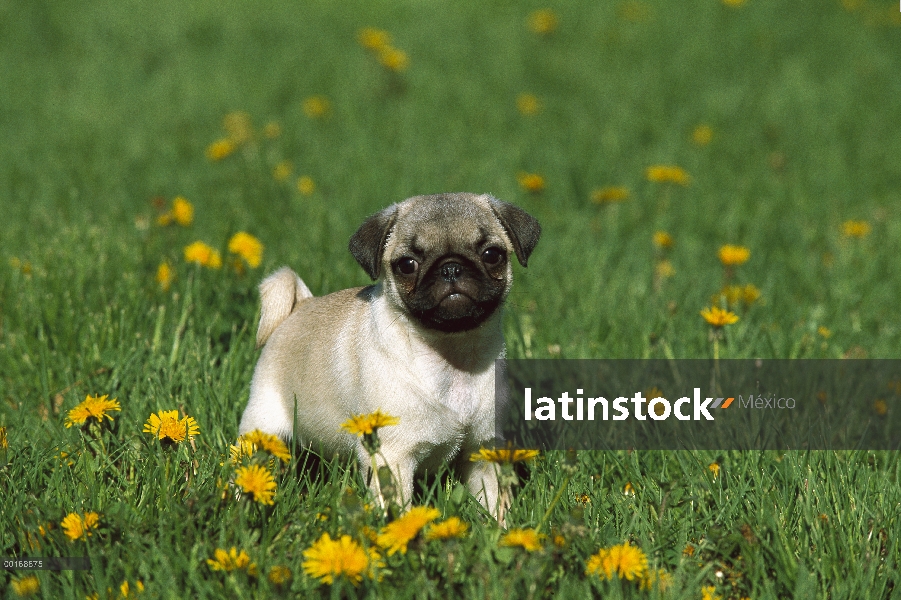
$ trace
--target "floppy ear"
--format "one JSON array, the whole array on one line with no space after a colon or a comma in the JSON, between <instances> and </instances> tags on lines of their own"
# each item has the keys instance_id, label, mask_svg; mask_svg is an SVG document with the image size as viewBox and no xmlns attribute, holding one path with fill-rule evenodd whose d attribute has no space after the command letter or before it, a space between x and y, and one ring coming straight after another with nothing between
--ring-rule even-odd
<instances>
[{"instance_id":1,"label":"floppy ear","mask_svg":"<svg viewBox=\"0 0 901 600\"><path fill-rule=\"evenodd\" d=\"M489 196L489 204L492 210L501 223L513 244L515 253L521 266L527 266L528 258L539 241L541 230L539 222L525 211L517 206Z\"/></svg>"},{"instance_id":2,"label":"floppy ear","mask_svg":"<svg viewBox=\"0 0 901 600\"><path fill-rule=\"evenodd\" d=\"M387 237L396 220L397 205L395 204L369 217L351 237L349 243L349 250L356 260L373 281L378 279Z\"/></svg>"}]
</instances>

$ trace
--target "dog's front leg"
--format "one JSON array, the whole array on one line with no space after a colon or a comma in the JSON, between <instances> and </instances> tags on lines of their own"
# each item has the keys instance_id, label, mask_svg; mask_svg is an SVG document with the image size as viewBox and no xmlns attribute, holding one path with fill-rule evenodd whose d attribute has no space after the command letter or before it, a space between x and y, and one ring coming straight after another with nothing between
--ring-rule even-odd
<instances>
[{"instance_id":1,"label":"dog's front leg","mask_svg":"<svg viewBox=\"0 0 901 600\"><path fill-rule=\"evenodd\" d=\"M412 498L415 463L407 453L386 451L384 447L375 457L375 463L376 473L372 472L373 459L364 451L360 457L361 470L365 475L370 488L380 507L384 509L393 504L405 511L411 506Z\"/></svg>"},{"instance_id":2,"label":"dog's front leg","mask_svg":"<svg viewBox=\"0 0 901 600\"><path fill-rule=\"evenodd\" d=\"M510 505L510 498L511 494L509 489L500 489L498 474L498 466L493 463L485 461L465 463L462 478L469 490L476 498L498 521L500 526L504 526L504 516Z\"/></svg>"}]
</instances>

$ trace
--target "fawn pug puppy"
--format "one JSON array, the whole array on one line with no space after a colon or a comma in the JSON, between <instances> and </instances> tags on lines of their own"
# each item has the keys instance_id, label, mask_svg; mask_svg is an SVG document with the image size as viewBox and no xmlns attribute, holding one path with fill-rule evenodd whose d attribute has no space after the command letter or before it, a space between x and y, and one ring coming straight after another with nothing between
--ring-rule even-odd
<instances>
[{"instance_id":1,"label":"fawn pug puppy","mask_svg":"<svg viewBox=\"0 0 901 600\"><path fill-rule=\"evenodd\" d=\"M414 197L390 206L367 219L350 239L349 251L376 284L314 297L301 279L286 266L272 274L260 284L262 310L257 335L257 346L265 344L252 379L249 402L240 424L240 434L257 429L319 449L327 454L353 454L367 474L371 461L359 438L340 428L353 415L380 411L400 418L399 424L378 430L382 449L377 455L377 466L387 465L396 479L399 505L410 504L415 472L456 460L468 489L497 517L499 485L493 464L469 461L470 453L495 442L495 360L504 356L501 307L512 283L512 254L525 266L540 237L540 223L522 209L487 195L455 193ZM378 477L371 476L371 487L380 499Z\"/></svg>"}]
</instances>

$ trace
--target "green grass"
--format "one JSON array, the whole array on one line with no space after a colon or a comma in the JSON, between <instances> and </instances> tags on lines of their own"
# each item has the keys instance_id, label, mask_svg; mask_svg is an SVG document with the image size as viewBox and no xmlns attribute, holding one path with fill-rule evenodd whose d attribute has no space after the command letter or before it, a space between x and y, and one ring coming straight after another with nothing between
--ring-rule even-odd
<instances>
[{"instance_id":1,"label":"green grass","mask_svg":"<svg viewBox=\"0 0 901 600\"><path fill-rule=\"evenodd\" d=\"M580 454L580 468L542 530L563 534L566 544L532 553L498 547L501 531L443 475L423 482L415 500L472 524L470 536L448 545L415 542L406 554L390 557L382 580L328 587L302 574L302 554L323 532L356 534L363 524L379 528L385 521L353 500L367 494L357 468L339 463L308 469L302 454L278 474L277 502L263 510L216 486L234 473L227 461L255 362L256 285L264 274L287 263L319 294L367 282L345 247L364 216L411 195L449 191L488 192L524 207L540 219L545 233L526 270L518 268L505 322L510 356L577 358L709 357L708 329L698 314L724 282L716 251L725 242L747 246L752 258L736 269L735 282L756 284L762 295L727 332L720 356L777 358L900 357L901 343L897 258L901 249L901 140L895 126L901 110L901 42L895 3L805 0L781 3L752 0L735 9L714 0L561 3L557 31L540 37L525 26L534 3L371 2L352 7L331 2L0 2L0 215L0 425L8 428L8 464L0 469L0 556L91 555L91 572L38 573L44 598L78 598L141 579L150 598L353 596L390 597L656 597L630 583L585 577L585 560L598 549L630 540L673 577L665 598L698 598L706 585L724 598L897 598L901 493L898 455L890 452L601 452ZM536 527L562 484L561 453L549 453L525 469L508 520L511 527ZM243 229L265 243L263 265L242 275L185 265L181 248L198 239L226 251L228 237ZM248 112L256 128L275 120L283 131L216 163L205 158L205 147L223 135L222 118L235 109ZM164 451L140 431L151 411L178 408L198 419L197 450ZM288 565L295 574L287 589L275 589L266 578L211 572L205 564L216 548L243 547L265 574L272 565ZM123 409L100 439L63 424L66 412L89 394L118 398ZM355 41L363 26L384 27L410 58L409 70L392 78ZM158 227L152 198L185 195L197 209L191 228ZM67 541L58 524L72 510L101 513L101 528L87 543ZM692 176L688 188L646 182L646 166L678 164ZM656 230L671 233L673 277L654 283ZM589 201L593 188L626 185L630 199L604 207ZM304 99L318 93L332 102L328 119L309 119L302 109ZM519 171L541 173L547 188L531 195L516 184ZM517 113L516 96L535 93L543 109L531 118ZM154 273L166 259L178 276L167 293L159 289ZM845 220L866 220L873 230L861 239L841 235ZM701 122L713 127L713 141L701 148L690 137ZM298 175L312 176L318 189L305 197L294 186ZM271 172L284 159L293 163L292 177L277 182ZM715 460L723 467L715 480L707 466Z\"/></svg>"}]
</instances>

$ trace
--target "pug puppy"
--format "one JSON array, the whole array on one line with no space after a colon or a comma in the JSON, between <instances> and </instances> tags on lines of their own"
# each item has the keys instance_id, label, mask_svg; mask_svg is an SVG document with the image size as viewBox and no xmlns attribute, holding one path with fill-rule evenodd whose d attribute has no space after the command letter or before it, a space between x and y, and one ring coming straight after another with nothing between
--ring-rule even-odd
<instances>
[{"instance_id":1,"label":"pug puppy","mask_svg":"<svg viewBox=\"0 0 901 600\"><path fill-rule=\"evenodd\" d=\"M542 231L537 220L516 206L487 195L453 193L414 197L393 205L368 218L350 239L349 251L376 284L314 297L301 279L286 266L266 278L260 286L262 306L256 345L264 346L253 375L249 401L238 428L241 434L257 429L332 454L355 455L364 474L369 475L371 461L359 438L340 428L352 415L380 412L401 418L398 425L380 428L381 451L377 455L377 466L388 465L395 479L399 505L410 505L415 473L455 461L466 486L491 513L498 517L498 478L493 464L468 460L471 453L495 443L495 389L495 360L504 356L501 308L512 284L512 256L525 267ZM374 494L382 501L377 476L369 477Z\"/></svg>"}]
</instances>

